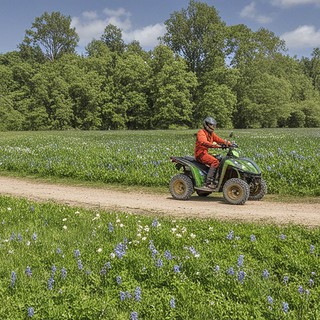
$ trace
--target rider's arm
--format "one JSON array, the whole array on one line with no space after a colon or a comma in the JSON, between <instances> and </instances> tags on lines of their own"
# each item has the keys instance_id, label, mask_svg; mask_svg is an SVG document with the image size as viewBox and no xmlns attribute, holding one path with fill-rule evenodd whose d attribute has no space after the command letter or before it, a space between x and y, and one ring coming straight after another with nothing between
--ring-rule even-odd
<instances>
[{"instance_id":1,"label":"rider's arm","mask_svg":"<svg viewBox=\"0 0 320 320\"><path fill-rule=\"evenodd\" d=\"M214 146L214 144L213 143L208 141L206 134L204 130L199 130L197 134L197 142L198 144L207 148L213 148Z\"/></svg>"}]
</instances>

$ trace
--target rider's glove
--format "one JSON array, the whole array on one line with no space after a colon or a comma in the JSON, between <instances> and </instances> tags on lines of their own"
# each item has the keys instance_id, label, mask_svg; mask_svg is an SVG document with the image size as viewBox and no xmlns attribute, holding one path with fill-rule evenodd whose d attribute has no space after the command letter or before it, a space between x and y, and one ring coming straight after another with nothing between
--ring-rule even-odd
<instances>
[{"instance_id":1,"label":"rider's glove","mask_svg":"<svg viewBox=\"0 0 320 320\"><path fill-rule=\"evenodd\" d=\"M238 148L238 145L234 142L232 142L231 146L235 148Z\"/></svg>"},{"instance_id":2,"label":"rider's glove","mask_svg":"<svg viewBox=\"0 0 320 320\"><path fill-rule=\"evenodd\" d=\"M221 147L223 149L227 149L229 147L225 144L222 144Z\"/></svg>"}]
</instances>

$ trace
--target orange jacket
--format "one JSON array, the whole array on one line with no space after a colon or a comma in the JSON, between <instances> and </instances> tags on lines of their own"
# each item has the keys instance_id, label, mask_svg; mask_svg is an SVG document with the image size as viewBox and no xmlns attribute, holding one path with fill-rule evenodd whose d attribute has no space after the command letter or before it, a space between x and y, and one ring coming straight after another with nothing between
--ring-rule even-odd
<instances>
[{"instance_id":1,"label":"orange jacket","mask_svg":"<svg viewBox=\"0 0 320 320\"><path fill-rule=\"evenodd\" d=\"M214 132L210 133L204 129L200 129L197 134L197 136L194 153L195 158L197 159L200 155L208 153L208 148L214 148L215 146L213 143L215 142L219 144L229 144L229 142L221 138L217 135Z\"/></svg>"}]
</instances>

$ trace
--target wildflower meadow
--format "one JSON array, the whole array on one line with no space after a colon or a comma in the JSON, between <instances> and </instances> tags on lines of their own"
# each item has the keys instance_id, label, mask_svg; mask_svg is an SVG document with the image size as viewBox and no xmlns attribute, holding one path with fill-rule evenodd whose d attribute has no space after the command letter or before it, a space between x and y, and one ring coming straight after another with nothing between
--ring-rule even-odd
<instances>
[{"instance_id":1,"label":"wildflower meadow","mask_svg":"<svg viewBox=\"0 0 320 320\"><path fill-rule=\"evenodd\" d=\"M175 319L179 320L200 319L312 319L320 319L320 268L319 264L320 228L309 229L301 226L225 222L208 219L175 219L171 217L135 215L124 212L110 212L71 207L52 203L39 203L29 200L0 196L0 297L1 301L0 318L9 320L30 319L99 319L132 320ZM177 171L169 159L173 155L192 155L196 131L192 130L166 131L127 131L3 132L0 137L0 170L2 174L60 179L67 178L72 181L167 188L170 178ZM241 155L255 160L261 168L270 193L298 196L319 196L320 132L315 129L270 129L264 130L236 130L233 137L240 147ZM218 130L219 135L228 139L229 131Z\"/></svg>"},{"instance_id":2,"label":"wildflower meadow","mask_svg":"<svg viewBox=\"0 0 320 320\"><path fill-rule=\"evenodd\" d=\"M3 132L0 137L0 172L8 172L18 175L30 175L44 177L68 178L86 181L108 183L117 183L122 185L153 186L167 187L171 177L177 172L174 166L170 161L170 156L193 155L196 130L176 130L156 131L61 131L23 132ZM256 130L234 130L234 139L238 143L241 156L254 159L261 168L268 187L268 193L284 194L300 196L320 196L320 167L320 129L258 129ZM229 131L216 130L221 137L228 139Z\"/></svg>"},{"instance_id":3,"label":"wildflower meadow","mask_svg":"<svg viewBox=\"0 0 320 320\"><path fill-rule=\"evenodd\" d=\"M297 226L281 226L246 224L190 219L176 220L168 218L134 215L116 212L91 211L48 203L37 203L1 196L0 201L1 228L0 235L0 254L1 262L0 295L1 299L0 318L16 320L21 319L214 319L320 319L320 272L319 261L320 235L318 229L308 229Z\"/></svg>"}]
</instances>

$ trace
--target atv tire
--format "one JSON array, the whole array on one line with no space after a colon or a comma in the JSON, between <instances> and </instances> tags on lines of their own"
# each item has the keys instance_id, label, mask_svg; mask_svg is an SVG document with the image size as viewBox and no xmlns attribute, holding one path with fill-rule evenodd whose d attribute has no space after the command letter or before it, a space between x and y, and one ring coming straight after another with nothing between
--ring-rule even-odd
<instances>
[{"instance_id":1,"label":"atv tire","mask_svg":"<svg viewBox=\"0 0 320 320\"><path fill-rule=\"evenodd\" d=\"M250 191L249 185L243 180L238 178L232 178L228 180L227 180L223 187L223 194L224 198L228 203L236 205L242 205L247 201L249 197Z\"/></svg>"},{"instance_id":2,"label":"atv tire","mask_svg":"<svg viewBox=\"0 0 320 320\"><path fill-rule=\"evenodd\" d=\"M178 174L174 176L173 176L170 182L169 187L170 192L173 197L174 198L178 200L189 200L194 190L193 184L192 181L187 175L183 174Z\"/></svg>"},{"instance_id":3,"label":"atv tire","mask_svg":"<svg viewBox=\"0 0 320 320\"><path fill-rule=\"evenodd\" d=\"M256 186L254 188L254 186L250 188L249 200L252 200L257 201L262 199L267 192L267 187L266 182L262 177L260 183Z\"/></svg>"}]
</instances>

